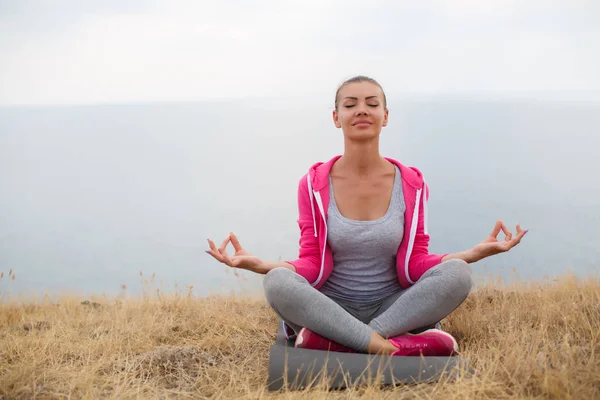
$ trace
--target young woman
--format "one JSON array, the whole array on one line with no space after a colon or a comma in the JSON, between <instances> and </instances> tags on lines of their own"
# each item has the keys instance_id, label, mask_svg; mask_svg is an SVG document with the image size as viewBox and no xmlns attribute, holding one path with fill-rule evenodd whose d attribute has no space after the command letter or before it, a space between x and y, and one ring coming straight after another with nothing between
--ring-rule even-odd
<instances>
[{"instance_id":1,"label":"young woman","mask_svg":"<svg viewBox=\"0 0 600 400\"><path fill-rule=\"evenodd\" d=\"M466 299L472 287L471 271L468 264L492 255L507 251L519 243L527 231L517 225L515 238L502 222L498 221L489 236L470 250L452 254L428 254L427 209L429 190L419 170L381 156L379 150L379 134L388 121L388 112L384 90L375 80L361 75L344 82L337 90L333 118L335 126L342 129L344 138L344 153L324 163L317 163L300 179L298 193L300 240L299 258L293 261L277 262L264 261L244 250L233 232L224 240L218 249L211 239L207 253L226 265L266 275L263 283L267 301L282 320L288 338L295 338L296 347L326 350L386 354L405 356L447 356L459 351L456 342L450 334L434 328ZM236 253L230 256L225 248L231 242ZM500 230L506 235L503 241L496 240Z\"/></svg>"}]
</instances>

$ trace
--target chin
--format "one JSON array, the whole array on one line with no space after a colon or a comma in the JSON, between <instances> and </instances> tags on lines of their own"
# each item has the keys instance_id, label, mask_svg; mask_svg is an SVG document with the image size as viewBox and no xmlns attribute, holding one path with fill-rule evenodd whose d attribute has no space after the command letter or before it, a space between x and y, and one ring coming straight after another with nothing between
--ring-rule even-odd
<instances>
[{"instance_id":1,"label":"chin","mask_svg":"<svg viewBox=\"0 0 600 400\"><path fill-rule=\"evenodd\" d=\"M381 132L375 129L358 129L350 128L346 133L345 131L345 135L349 140L356 141L367 141L372 140L378 137Z\"/></svg>"}]
</instances>

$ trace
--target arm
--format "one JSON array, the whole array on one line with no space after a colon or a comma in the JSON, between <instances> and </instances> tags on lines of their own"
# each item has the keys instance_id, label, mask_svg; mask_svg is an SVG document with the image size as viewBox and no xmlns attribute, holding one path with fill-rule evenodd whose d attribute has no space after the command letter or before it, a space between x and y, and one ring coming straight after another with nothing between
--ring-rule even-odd
<instances>
[{"instance_id":1,"label":"arm","mask_svg":"<svg viewBox=\"0 0 600 400\"><path fill-rule=\"evenodd\" d=\"M468 250L467 250L460 252L444 255L446 256L442 257L441 262L444 262L453 259L460 259L468 263L473 263L479 261L475 256L472 249Z\"/></svg>"},{"instance_id":2,"label":"arm","mask_svg":"<svg viewBox=\"0 0 600 400\"><path fill-rule=\"evenodd\" d=\"M296 269L295 266L287 262L286 262L285 262L263 261L263 265L262 267L265 272L264 271L265 274L269 271L276 268L286 268L291 270L296 273Z\"/></svg>"}]
</instances>

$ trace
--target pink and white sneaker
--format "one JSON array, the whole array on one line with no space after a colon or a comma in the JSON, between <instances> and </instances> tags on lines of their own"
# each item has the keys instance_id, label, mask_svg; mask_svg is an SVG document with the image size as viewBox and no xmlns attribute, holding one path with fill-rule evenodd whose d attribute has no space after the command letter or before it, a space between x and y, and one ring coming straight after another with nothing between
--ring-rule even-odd
<instances>
[{"instance_id":1,"label":"pink and white sneaker","mask_svg":"<svg viewBox=\"0 0 600 400\"><path fill-rule=\"evenodd\" d=\"M330 340L306 328L302 328L298 334L295 343L295 347L298 348L328 351L339 352L356 353L356 351L352 349Z\"/></svg>"},{"instance_id":2,"label":"pink and white sneaker","mask_svg":"<svg viewBox=\"0 0 600 400\"><path fill-rule=\"evenodd\" d=\"M417 334L409 333L391 338L388 340L399 349L390 355L399 356L451 356L458 353L458 345L455 339L449 333L436 329L429 329L425 331Z\"/></svg>"}]
</instances>

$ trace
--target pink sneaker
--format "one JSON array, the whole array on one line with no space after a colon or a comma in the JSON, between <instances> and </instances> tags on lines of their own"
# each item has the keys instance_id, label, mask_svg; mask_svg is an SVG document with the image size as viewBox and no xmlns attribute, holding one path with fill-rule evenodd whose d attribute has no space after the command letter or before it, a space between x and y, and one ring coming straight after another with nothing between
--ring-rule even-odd
<instances>
[{"instance_id":1,"label":"pink sneaker","mask_svg":"<svg viewBox=\"0 0 600 400\"><path fill-rule=\"evenodd\" d=\"M423 332L416 334L409 333L391 338L388 340L399 349L391 354L395 356L425 356L451 356L458 352L458 345L455 339L449 333L436 329L430 329Z\"/></svg>"},{"instance_id":2,"label":"pink sneaker","mask_svg":"<svg viewBox=\"0 0 600 400\"><path fill-rule=\"evenodd\" d=\"M295 347L298 348L338 352L357 353L353 350L352 349L337 343L317 334L314 332L306 328L302 328L298 334L295 343Z\"/></svg>"}]
</instances>

